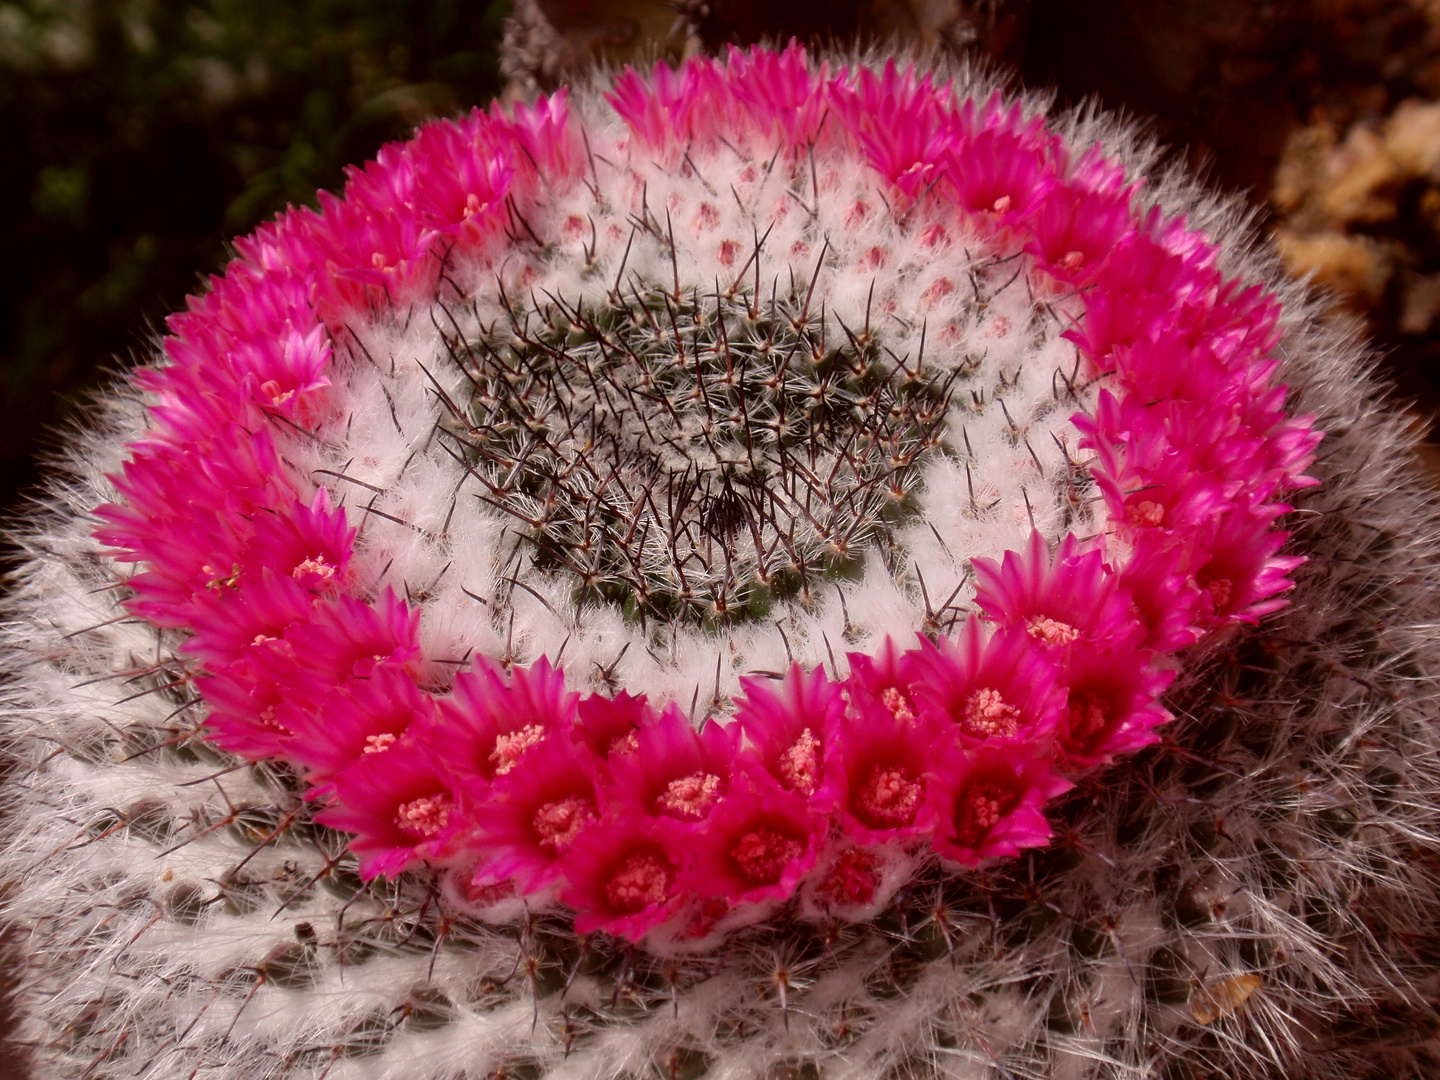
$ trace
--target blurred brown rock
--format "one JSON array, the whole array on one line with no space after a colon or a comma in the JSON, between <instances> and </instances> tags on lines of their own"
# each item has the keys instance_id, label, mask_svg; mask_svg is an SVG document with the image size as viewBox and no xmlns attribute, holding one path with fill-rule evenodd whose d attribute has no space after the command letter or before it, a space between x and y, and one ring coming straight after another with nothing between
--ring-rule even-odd
<instances>
[{"instance_id":1,"label":"blurred brown rock","mask_svg":"<svg viewBox=\"0 0 1440 1080\"><path fill-rule=\"evenodd\" d=\"M1440 181L1440 103L1407 99L1399 104L1384 126L1384 146L1397 166L1410 177L1423 177Z\"/></svg>"},{"instance_id":2,"label":"blurred brown rock","mask_svg":"<svg viewBox=\"0 0 1440 1080\"><path fill-rule=\"evenodd\" d=\"M1385 141L1375 132L1358 124L1350 130L1345 139L1325 156L1314 190L1321 210L1329 220L1340 223L1389 221L1396 216L1395 191L1402 178L1402 171L1388 149Z\"/></svg>"},{"instance_id":3,"label":"blurred brown rock","mask_svg":"<svg viewBox=\"0 0 1440 1080\"><path fill-rule=\"evenodd\" d=\"M1440 312L1440 274L1420 275L1411 273L1406 275L1402 290L1402 304L1398 320L1398 329L1404 334L1416 336L1426 334L1434 324L1436 317Z\"/></svg>"},{"instance_id":4,"label":"blurred brown rock","mask_svg":"<svg viewBox=\"0 0 1440 1080\"><path fill-rule=\"evenodd\" d=\"M1380 301L1395 269L1394 252L1384 244L1369 237L1347 235L1334 229L1308 234L1281 227L1275 231L1275 241L1289 271L1297 277L1308 278L1342 296L1373 304Z\"/></svg>"}]
</instances>

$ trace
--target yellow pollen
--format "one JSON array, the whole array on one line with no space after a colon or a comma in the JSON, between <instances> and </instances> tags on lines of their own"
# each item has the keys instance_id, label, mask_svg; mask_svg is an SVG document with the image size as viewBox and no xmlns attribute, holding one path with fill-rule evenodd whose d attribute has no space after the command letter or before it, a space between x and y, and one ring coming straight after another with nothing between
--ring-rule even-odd
<instances>
[{"instance_id":1,"label":"yellow pollen","mask_svg":"<svg viewBox=\"0 0 1440 1080\"><path fill-rule=\"evenodd\" d=\"M989 832L1019 803L1019 794L1013 789L996 783L980 781L967 785L957 798L955 817L955 839L960 846L975 849Z\"/></svg>"},{"instance_id":2,"label":"yellow pollen","mask_svg":"<svg viewBox=\"0 0 1440 1080\"><path fill-rule=\"evenodd\" d=\"M397 740L398 736L389 732L366 736L365 745L362 750L362 754L370 754L382 752L390 748Z\"/></svg>"},{"instance_id":3,"label":"yellow pollen","mask_svg":"<svg viewBox=\"0 0 1440 1080\"><path fill-rule=\"evenodd\" d=\"M307 559L296 565L292 571L292 577L299 579L308 574L315 574L325 581L331 580L336 575L336 567L332 566L321 556L315 556Z\"/></svg>"},{"instance_id":4,"label":"yellow pollen","mask_svg":"<svg viewBox=\"0 0 1440 1080\"><path fill-rule=\"evenodd\" d=\"M1071 699L1069 706L1069 736L1071 741L1085 740L1102 731L1108 721L1098 696L1093 693L1085 692Z\"/></svg>"},{"instance_id":5,"label":"yellow pollen","mask_svg":"<svg viewBox=\"0 0 1440 1080\"><path fill-rule=\"evenodd\" d=\"M608 755L632 753L639 749L638 732L633 729L624 735L614 740L607 751Z\"/></svg>"},{"instance_id":6,"label":"yellow pollen","mask_svg":"<svg viewBox=\"0 0 1440 1080\"><path fill-rule=\"evenodd\" d=\"M773 885L779 881L788 865L805 851L805 844L797 838L784 835L773 829L763 827L742 835L731 852L731 856L744 877L751 885Z\"/></svg>"},{"instance_id":7,"label":"yellow pollen","mask_svg":"<svg viewBox=\"0 0 1440 1080\"><path fill-rule=\"evenodd\" d=\"M1126 519L1131 525L1139 527L1158 527L1164 519L1165 507L1161 504L1148 500L1144 500L1127 506L1125 512Z\"/></svg>"},{"instance_id":8,"label":"yellow pollen","mask_svg":"<svg viewBox=\"0 0 1440 1080\"><path fill-rule=\"evenodd\" d=\"M1218 578L1205 586L1217 611L1223 609L1230 601L1233 591L1233 582L1227 578Z\"/></svg>"},{"instance_id":9,"label":"yellow pollen","mask_svg":"<svg viewBox=\"0 0 1440 1080\"><path fill-rule=\"evenodd\" d=\"M914 721L917 717L911 709L905 695L897 687L889 687L884 690L881 695L882 702L897 720L903 722Z\"/></svg>"},{"instance_id":10,"label":"yellow pollen","mask_svg":"<svg viewBox=\"0 0 1440 1080\"><path fill-rule=\"evenodd\" d=\"M923 801L923 785L901 766L873 766L856 789L852 802L854 813L868 827L877 829L902 828L913 823Z\"/></svg>"}]
</instances>

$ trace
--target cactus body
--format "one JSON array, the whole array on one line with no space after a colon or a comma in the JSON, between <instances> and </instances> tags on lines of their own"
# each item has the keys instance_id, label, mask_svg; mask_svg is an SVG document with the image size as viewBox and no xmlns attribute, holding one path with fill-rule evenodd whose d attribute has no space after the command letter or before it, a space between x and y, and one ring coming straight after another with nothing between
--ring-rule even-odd
<instances>
[{"instance_id":1,"label":"cactus body","mask_svg":"<svg viewBox=\"0 0 1440 1080\"><path fill-rule=\"evenodd\" d=\"M353 176L345 197L265 229L173 329L165 360L104 402L25 536L31 554L12 605L8 734L22 762L5 827L9 917L27 930L34 963L24 999L40 1064L57 1075L718 1077L1163 1076L1424 1073L1438 779L1428 643L1436 521L1349 342L1318 326L1297 291L1275 285L1235 213L1176 176L1135 189L1154 153L1102 118L1072 117L1054 126L970 78L813 66L797 49L620 78L613 88L430 128Z\"/></svg>"}]
</instances>

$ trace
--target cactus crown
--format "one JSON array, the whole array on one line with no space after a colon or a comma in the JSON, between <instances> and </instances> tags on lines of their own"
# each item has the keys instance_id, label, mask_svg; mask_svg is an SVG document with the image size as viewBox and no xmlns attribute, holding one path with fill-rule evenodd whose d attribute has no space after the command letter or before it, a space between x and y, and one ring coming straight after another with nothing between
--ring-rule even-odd
<instances>
[{"instance_id":1,"label":"cactus crown","mask_svg":"<svg viewBox=\"0 0 1440 1080\"><path fill-rule=\"evenodd\" d=\"M631 619L720 625L767 617L777 601L808 600L823 583L860 576L867 548L877 545L893 556L898 546L893 527L910 517L924 459L941 442L950 395L964 366L944 376L922 357L888 357L866 323L839 337L813 298L827 255L822 247L811 280L772 281L768 297L738 282L709 296L634 282L617 286L596 306L557 297L529 311L505 300L506 315L474 336L452 335L449 352L474 385L470 401L450 414L447 430L482 486L477 497L518 519L544 567L568 571L577 581L577 603L617 602ZM757 246L740 269L760 278L765 262ZM651 219L645 228L662 243L673 243Z\"/></svg>"}]
</instances>

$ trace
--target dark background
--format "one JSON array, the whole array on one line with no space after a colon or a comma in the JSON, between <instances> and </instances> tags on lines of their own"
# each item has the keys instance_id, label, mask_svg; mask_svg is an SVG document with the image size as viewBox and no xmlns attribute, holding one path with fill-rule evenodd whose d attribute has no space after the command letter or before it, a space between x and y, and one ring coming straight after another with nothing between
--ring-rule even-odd
<instances>
[{"instance_id":1,"label":"dark background","mask_svg":"<svg viewBox=\"0 0 1440 1080\"><path fill-rule=\"evenodd\" d=\"M421 120L485 103L502 89L498 47L509 0L25 0L0 4L0 418L0 512L11 517L37 479L36 460L47 440L104 377L149 351L163 321L226 257L226 239L246 232L288 204L313 202L316 189L340 186L345 164L362 160ZM1137 119L1223 189L1246 192L1265 223L1279 220L1267 204L1276 167L1293 133L1305 125L1379 122L1403 98L1440 99L1439 0L1319 0L1266 3L1224 0L984 0L965 12L973 50L1016 72L1023 85L1054 88L1062 105L1092 97ZM851 42L877 24L872 5L829 0L716 0L705 7L683 4L708 46L790 35ZM1351 307L1369 322L1395 376L1425 422L1440 401L1437 333L1397 330L1398 293L1388 287ZM590 41L636 48L631 28L656 22L651 0L543 0L556 24ZM1411 275L1440 271L1440 241L1400 191L1396 216L1366 228L1402 254ZM0 1077L14 1075L16 1056L0 1053Z\"/></svg>"}]
</instances>

